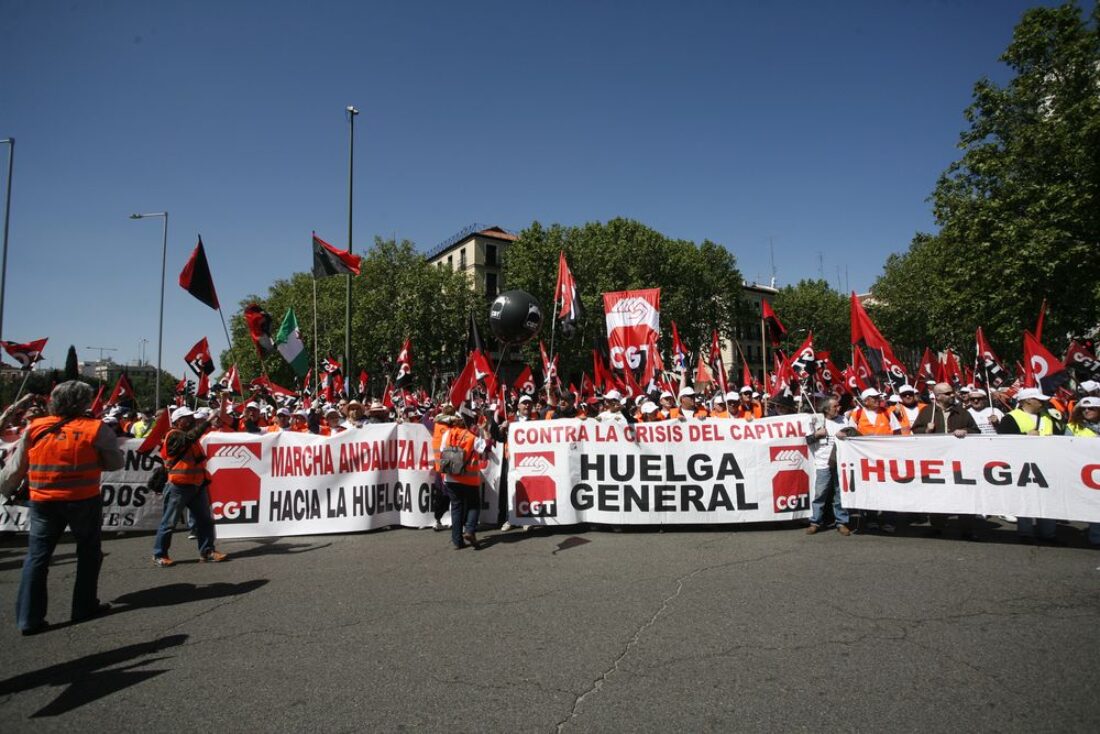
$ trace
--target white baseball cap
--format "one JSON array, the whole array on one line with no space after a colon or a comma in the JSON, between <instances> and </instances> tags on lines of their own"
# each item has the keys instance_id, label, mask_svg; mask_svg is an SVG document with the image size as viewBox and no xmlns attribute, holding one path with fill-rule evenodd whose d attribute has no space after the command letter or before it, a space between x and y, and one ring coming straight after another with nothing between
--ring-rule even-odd
<instances>
[{"instance_id":1,"label":"white baseball cap","mask_svg":"<svg viewBox=\"0 0 1100 734\"><path fill-rule=\"evenodd\" d=\"M877 398L881 396L880 391L874 388L867 388L862 391L860 397L864 400L870 398Z\"/></svg>"},{"instance_id":2,"label":"white baseball cap","mask_svg":"<svg viewBox=\"0 0 1100 734\"><path fill-rule=\"evenodd\" d=\"M688 386L683 388L679 392L679 397L682 398L686 396L694 397L696 395L696 391L692 387Z\"/></svg>"},{"instance_id":3,"label":"white baseball cap","mask_svg":"<svg viewBox=\"0 0 1100 734\"><path fill-rule=\"evenodd\" d=\"M675 395L671 391L667 390L663 390L660 394L660 399L669 398L675 398Z\"/></svg>"},{"instance_id":4,"label":"white baseball cap","mask_svg":"<svg viewBox=\"0 0 1100 734\"><path fill-rule=\"evenodd\" d=\"M518 402L521 403L528 402L532 402L532 398L528 395L524 395L520 397Z\"/></svg>"},{"instance_id":5,"label":"white baseball cap","mask_svg":"<svg viewBox=\"0 0 1100 734\"><path fill-rule=\"evenodd\" d=\"M913 386L909 384L904 384L897 390L897 394L900 395L904 393L911 393L916 394L917 390Z\"/></svg>"},{"instance_id":6,"label":"white baseball cap","mask_svg":"<svg viewBox=\"0 0 1100 734\"><path fill-rule=\"evenodd\" d=\"M1084 380L1079 385L1080 389L1086 392L1091 392L1095 391L1100 390L1100 382L1092 380Z\"/></svg>"},{"instance_id":7,"label":"white baseball cap","mask_svg":"<svg viewBox=\"0 0 1100 734\"><path fill-rule=\"evenodd\" d=\"M644 401L641 406L640 409L643 414L649 415L657 411L659 407L658 405L650 401ZM1097 401L1100 402L1100 399Z\"/></svg>"},{"instance_id":8,"label":"white baseball cap","mask_svg":"<svg viewBox=\"0 0 1100 734\"><path fill-rule=\"evenodd\" d=\"M712 402L716 404L726 404L726 399L723 394L719 392L712 397Z\"/></svg>"},{"instance_id":9,"label":"white baseball cap","mask_svg":"<svg viewBox=\"0 0 1100 734\"><path fill-rule=\"evenodd\" d=\"M1019 402L1030 399L1037 399L1043 401L1050 400L1050 397L1044 394L1038 388L1025 388L1018 391L1016 395L1016 400Z\"/></svg>"},{"instance_id":10,"label":"white baseball cap","mask_svg":"<svg viewBox=\"0 0 1100 734\"><path fill-rule=\"evenodd\" d=\"M1077 405L1082 408L1100 408L1100 397L1088 396L1090 397L1085 397L1080 400Z\"/></svg>"},{"instance_id":11,"label":"white baseball cap","mask_svg":"<svg viewBox=\"0 0 1100 734\"><path fill-rule=\"evenodd\" d=\"M174 423L182 418L194 416L194 412L189 408L185 406L182 406L174 409L170 417L171 422Z\"/></svg>"},{"instance_id":12,"label":"white baseball cap","mask_svg":"<svg viewBox=\"0 0 1100 734\"><path fill-rule=\"evenodd\" d=\"M604 400L607 401L617 400L617 401L622 399L622 396L620 392L614 389L613 389L604 394Z\"/></svg>"},{"instance_id":13,"label":"white baseball cap","mask_svg":"<svg viewBox=\"0 0 1100 734\"><path fill-rule=\"evenodd\" d=\"M750 386L747 385L740 388L740 392L743 393L752 393L754 389Z\"/></svg>"}]
</instances>

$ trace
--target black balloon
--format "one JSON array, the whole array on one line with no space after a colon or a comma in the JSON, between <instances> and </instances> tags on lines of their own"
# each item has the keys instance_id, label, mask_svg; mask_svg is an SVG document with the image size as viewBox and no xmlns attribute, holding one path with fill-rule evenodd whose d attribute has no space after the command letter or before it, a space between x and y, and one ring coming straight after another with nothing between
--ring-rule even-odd
<instances>
[{"instance_id":1,"label":"black balloon","mask_svg":"<svg viewBox=\"0 0 1100 734\"><path fill-rule=\"evenodd\" d=\"M500 294L491 305L489 317L489 326L494 335L504 344L517 345L527 342L537 334L541 326L543 318L540 305L534 297L524 291L512 290Z\"/></svg>"}]
</instances>

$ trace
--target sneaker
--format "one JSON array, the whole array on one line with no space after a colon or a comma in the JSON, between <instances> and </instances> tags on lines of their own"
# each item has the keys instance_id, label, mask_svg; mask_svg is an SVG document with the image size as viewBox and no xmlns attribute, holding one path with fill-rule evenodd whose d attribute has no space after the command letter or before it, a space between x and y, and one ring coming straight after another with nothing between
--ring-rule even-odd
<instances>
[{"instance_id":1,"label":"sneaker","mask_svg":"<svg viewBox=\"0 0 1100 734\"><path fill-rule=\"evenodd\" d=\"M1010 523L1018 523L1018 518L1013 515L1000 515L999 518L1004 521Z\"/></svg>"},{"instance_id":2,"label":"sneaker","mask_svg":"<svg viewBox=\"0 0 1100 734\"><path fill-rule=\"evenodd\" d=\"M154 557L153 562L155 566L163 568L174 566L175 562L170 558L166 556L161 557Z\"/></svg>"},{"instance_id":3,"label":"sneaker","mask_svg":"<svg viewBox=\"0 0 1100 734\"><path fill-rule=\"evenodd\" d=\"M508 532L516 527L506 520L500 528L500 532Z\"/></svg>"},{"instance_id":4,"label":"sneaker","mask_svg":"<svg viewBox=\"0 0 1100 734\"><path fill-rule=\"evenodd\" d=\"M217 563L227 560L227 554L214 550L200 557L200 561L203 562Z\"/></svg>"},{"instance_id":5,"label":"sneaker","mask_svg":"<svg viewBox=\"0 0 1100 734\"><path fill-rule=\"evenodd\" d=\"M189 533L187 537L189 540L193 540L197 539L197 536L193 533Z\"/></svg>"},{"instance_id":6,"label":"sneaker","mask_svg":"<svg viewBox=\"0 0 1100 734\"><path fill-rule=\"evenodd\" d=\"M438 532L444 530L444 526L442 524L440 520L436 520L432 527L433 531Z\"/></svg>"},{"instance_id":7,"label":"sneaker","mask_svg":"<svg viewBox=\"0 0 1100 734\"><path fill-rule=\"evenodd\" d=\"M837 531L843 536L850 536L852 533L851 529L847 525L841 524L837 524Z\"/></svg>"},{"instance_id":8,"label":"sneaker","mask_svg":"<svg viewBox=\"0 0 1100 734\"><path fill-rule=\"evenodd\" d=\"M820 532L822 526L812 523L804 529L805 534L810 535Z\"/></svg>"}]
</instances>

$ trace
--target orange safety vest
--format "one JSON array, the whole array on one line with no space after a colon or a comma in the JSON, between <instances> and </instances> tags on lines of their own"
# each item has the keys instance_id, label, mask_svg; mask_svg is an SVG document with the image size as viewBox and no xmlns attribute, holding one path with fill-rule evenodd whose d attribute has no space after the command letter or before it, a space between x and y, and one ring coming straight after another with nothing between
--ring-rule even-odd
<instances>
[{"instance_id":1,"label":"orange safety vest","mask_svg":"<svg viewBox=\"0 0 1100 734\"><path fill-rule=\"evenodd\" d=\"M479 460L474 447L476 437L472 432L460 427L455 427L445 432L441 440L441 449L444 443L450 447L456 447L461 449L466 460L463 472L459 474L443 474L443 481L476 487L480 485Z\"/></svg>"},{"instance_id":2,"label":"orange safety vest","mask_svg":"<svg viewBox=\"0 0 1100 734\"><path fill-rule=\"evenodd\" d=\"M860 407L855 409L853 416L853 421L859 434L864 436L869 435L892 435L893 433L890 422L890 413L886 410L877 411L875 420L872 424L867 414L867 411Z\"/></svg>"},{"instance_id":3,"label":"orange safety vest","mask_svg":"<svg viewBox=\"0 0 1100 734\"><path fill-rule=\"evenodd\" d=\"M100 421L88 418L77 418L68 422L63 428L36 441L42 433L64 419L56 416L35 419L27 430L28 480L31 501L73 501L87 499L99 495L101 469L94 441L101 425Z\"/></svg>"},{"instance_id":4,"label":"orange safety vest","mask_svg":"<svg viewBox=\"0 0 1100 734\"><path fill-rule=\"evenodd\" d=\"M706 418L709 414L706 408L697 405L693 417L697 419ZM682 409L678 406L669 410L669 419L677 419L681 417L682 413Z\"/></svg>"},{"instance_id":5,"label":"orange safety vest","mask_svg":"<svg viewBox=\"0 0 1100 734\"><path fill-rule=\"evenodd\" d=\"M753 401L750 406L746 406L741 402L737 403L732 410L734 417L738 418L745 419L748 414L755 418L762 418L763 414L762 407L760 403Z\"/></svg>"},{"instance_id":6,"label":"orange safety vest","mask_svg":"<svg viewBox=\"0 0 1100 734\"><path fill-rule=\"evenodd\" d=\"M907 411L903 409L901 404L888 406L887 412L891 413L896 416L901 426L901 435L912 435L912 428L908 416Z\"/></svg>"},{"instance_id":7,"label":"orange safety vest","mask_svg":"<svg viewBox=\"0 0 1100 734\"><path fill-rule=\"evenodd\" d=\"M439 472L439 465L440 449L443 436L450 427L443 423L437 421L434 425L432 437L431 441L432 445L433 466L435 473Z\"/></svg>"},{"instance_id":8,"label":"orange safety vest","mask_svg":"<svg viewBox=\"0 0 1100 734\"><path fill-rule=\"evenodd\" d=\"M723 410L721 411L714 411L711 413L711 417L718 418L729 418L733 417L731 413L727 410Z\"/></svg>"},{"instance_id":9,"label":"orange safety vest","mask_svg":"<svg viewBox=\"0 0 1100 734\"><path fill-rule=\"evenodd\" d=\"M168 456L167 445L169 437L174 433L179 433L179 429L172 429L165 437L161 450L161 455L165 462L166 467L169 467L167 481L172 484L192 486L202 484L206 477L206 471L203 466L205 456L202 448L197 441L190 446L184 454L175 461Z\"/></svg>"}]
</instances>

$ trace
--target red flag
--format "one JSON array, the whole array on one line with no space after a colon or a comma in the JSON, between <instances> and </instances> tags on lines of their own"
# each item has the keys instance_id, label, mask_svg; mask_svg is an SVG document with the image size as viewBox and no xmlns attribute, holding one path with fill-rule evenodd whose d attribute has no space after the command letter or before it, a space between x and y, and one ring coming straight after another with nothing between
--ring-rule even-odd
<instances>
[{"instance_id":1,"label":"red flag","mask_svg":"<svg viewBox=\"0 0 1100 734\"><path fill-rule=\"evenodd\" d=\"M523 370L513 385L516 390L521 393L532 396L536 393L536 386L530 366L525 365Z\"/></svg>"},{"instance_id":2,"label":"red flag","mask_svg":"<svg viewBox=\"0 0 1100 734\"><path fill-rule=\"evenodd\" d=\"M116 385L109 398L106 405L116 405L122 401L127 400L132 400L134 396L134 391L126 373L121 373Z\"/></svg>"},{"instance_id":3,"label":"red flag","mask_svg":"<svg viewBox=\"0 0 1100 734\"><path fill-rule=\"evenodd\" d=\"M560 382L557 373L557 356L551 361L548 356L543 342L540 339L539 344L540 354L542 363L543 379L543 383L545 387L549 388L556 385Z\"/></svg>"},{"instance_id":4,"label":"red flag","mask_svg":"<svg viewBox=\"0 0 1100 734\"><path fill-rule=\"evenodd\" d=\"M958 356L954 354L952 350L948 347L943 360L943 370L942 374L944 382L949 382L957 387L963 385L964 377Z\"/></svg>"},{"instance_id":5,"label":"red flag","mask_svg":"<svg viewBox=\"0 0 1100 734\"><path fill-rule=\"evenodd\" d=\"M342 372L342 368L340 364L331 357L326 357L322 362L321 366L324 371L329 374L339 373Z\"/></svg>"},{"instance_id":6,"label":"red flag","mask_svg":"<svg viewBox=\"0 0 1100 734\"><path fill-rule=\"evenodd\" d=\"M242 395L243 391L237 367L234 363L230 368L218 381L220 385L234 395Z\"/></svg>"},{"instance_id":7,"label":"red flag","mask_svg":"<svg viewBox=\"0 0 1100 734\"><path fill-rule=\"evenodd\" d=\"M308 393L312 391L312 366L307 372L307 373L302 384L303 386L303 391Z\"/></svg>"},{"instance_id":8,"label":"red flag","mask_svg":"<svg viewBox=\"0 0 1100 734\"><path fill-rule=\"evenodd\" d=\"M557 281L555 288L555 306L558 310L558 319L562 321L564 327L574 327L584 313L581 305L574 278L569 268L563 250L559 256L559 263Z\"/></svg>"},{"instance_id":9,"label":"red flag","mask_svg":"<svg viewBox=\"0 0 1100 734\"><path fill-rule=\"evenodd\" d=\"M1070 342L1064 363L1066 368L1072 368L1084 375L1086 379L1095 379L1100 376L1100 363L1091 350L1074 340Z\"/></svg>"},{"instance_id":10,"label":"red flag","mask_svg":"<svg viewBox=\"0 0 1100 734\"><path fill-rule=\"evenodd\" d=\"M976 330L976 348L975 371L976 375L982 382L994 387L999 387L1007 382L1007 374L1001 361L988 343L980 326Z\"/></svg>"},{"instance_id":11,"label":"red flag","mask_svg":"<svg viewBox=\"0 0 1100 734\"><path fill-rule=\"evenodd\" d=\"M858 347L853 350L853 361L852 366L860 384L859 391L871 386L874 381L872 368L862 351Z\"/></svg>"},{"instance_id":12,"label":"red flag","mask_svg":"<svg viewBox=\"0 0 1100 734\"><path fill-rule=\"evenodd\" d=\"M710 349L710 366L717 380L719 388L724 395L728 390L728 377L725 369L721 351L720 341L716 330L712 330L712 341Z\"/></svg>"},{"instance_id":13,"label":"red flag","mask_svg":"<svg viewBox=\"0 0 1100 734\"><path fill-rule=\"evenodd\" d=\"M294 392L275 383L266 375L262 375L251 381L250 387L254 389L263 389L273 395L290 396L295 396Z\"/></svg>"},{"instance_id":14,"label":"red flag","mask_svg":"<svg viewBox=\"0 0 1100 734\"><path fill-rule=\"evenodd\" d=\"M746 361L742 360L742 387L746 386L751 387L753 386L754 380L750 369Z\"/></svg>"},{"instance_id":15,"label":"red flag","mask_svg":"<svg viewBox=\"0 0 1100 734\"><path fill-rule=\"evenodd\" d=\"M700 353L695 373L694 382L695 385L700 385L706 383L712 382L715 380L707 367L703 354Z\"/></svg>"},{"instance_id":16,"label":"red flag","mask_svg":"<svg viewBox=\"0 0 1100 734\"><path fill-rule=\"evenodd\" d=\"M407 386L411 381L411 371L412 367L411 352L411 339L406 338L396 359L397 367L394 384L400 387Z\"/></svg>"},{"instance_id":17,"label":"red flag","mask_svg":"<svg viewBox=\"0 0 1100 734\"><path fill-rule=\"evenodd\" d=\"M149 433L136 451L140 454L147 454L158 449L164 437L170 429L169 409L165 408L157 415L154 424Z\"/></svg>"},{"instance_id":18,"label":"red flag","mask_svg":"<svg viewBox=\"0 0 1100 734\"><path fill-rule=\"evenodd\" d=\"M218 310L220 306L205 253L202 240L200 235L196 246L191 256L179 276L179 284L194 297L212 309Z\"/></svg>"},{"instance_id":19,"label":"red flag","mask_svg":"<svg viewBox=\"0 0 1100 734\"><path fill-rule=\"evenodd\" d=\"M863 345L870 349L883 350L891 350L890 345L883 337L864 309L856 294L852 291L850 299L851 340L852 345Z\"/></svg>"},{"instance_id":20,"label":"red flag","mask_svg":"<svg viewBox=\"0 0 1100 734\"><path fill-rule=\"evenodd\" d=\"M917 380L938 382L936 369L938 361L929 348L926 347L922 355L917 372Z\"/></svg>"},{"instance_id":21,"label":"red flag","mask_svg":"<svg viewBox=\"0 0 1100 734\"><path fill-rule=\"evenodd\" d=\"M314 233L312 237L313 265L312 272L315 278L344 274L352 274L357 276L360 274L361 258L351 253L350 246L348 251L340 250L321 239Z\"/></svg>"},{"instance_id":22,"label":"red flag","mask_svg":"<svg viewBox=\"0 0 1100 734\"><path fill-rule=\"evenodd\" d=\"M774 358L776 362L775 369L772 380L772 384L769 391L769 397L774 398L785 392L789 392L791 383L794 377L790 367L790 360L780 359L779 354L775 354Z\"/></svg>"},{"instance_id":23,"label":"red flag","mask_svg":"<svg viewBox=\"0 0 1100 734\"><path fill-rule=\"evenodd\" d=\"M387 408L392 409L394 408L393 395L393 385L388 382L383 396L382 405Z\"/></svg>"},{"instance_id":24,"label":"red flag","mask_svg":"<svg viewBox=\"0 0 1100 734\"><path fill-rule=\"evenodd\" d=\"M93 416L95 417L99 417L103 410L102 397L105 387L106 386L100 385L99 389L90 409Z\"/></svg>"},{"instance_id":25,"label":"red flag","mask_svg":"<svg viewBox=\"0 0 1100 734\"><path fill-rule=\"evenodd\" d=\"M214 370L214 363L210 353L207 339L204 337L191 348L184 358L186 363L197 376L213 374Z\"/></svg>"},{"instance_id":26,"label":"red flag","mask_svg":"<svg viewBox=\"0 0 1100 734\"><path fill-rule=\"evenodd\" d=\"M886 350L882 350L882 359L883 369L889 382L893 387L895 391L909 382L909 377L904 367L900 361L895 361L892 351Z\"/></svg>"},{"instance_id":27,"label":"red flag","mask_svg":"<svg viewBox=\"0 0 1100 734\"><path fill-rule=\"evenodd\" d=\"M1040 387L1045 394L1052 395L1063 384L1069 380L1069 375L1062 362L1049 352L1036 337L1029 332L1024 331L1024 354L1026 370L1025 375L1025 387Z\"/></svg>"},{"instance_id":28,"label":"red flag","mask_svg":"<svg viewBox=\"0 0 1100 734\"><path fill-rule=\"evenodd\" d=\"M804 374L808 374L816 370L816 359L813 344L813 336L812 331L810 331L800 348L791 357L788 363L792 376L798 377Z\"/></svg>"},{"instance_id":29,"label":"red flag","mask_svg":"<svg viewBox=\"0 0 1100 734\"><path fill-rule=\"evenodd\" d=\"M688 367L689 352L681 340L679 335L677 326L675 321L672 322L673 338L673 361L675 370L682 373L687 371Z\"/></svg>"},{"instance_id":30,"label":"red flag","mask_svg":"<svg viewBox=\"0 0 1100 734\"><path fill-rule=\"evenodd\" d=\"M487 395L494 395L498 390L498 382L490 364L488 360L482 352L478 350L474 350L470 355L475 364L475 382L480 381L484 381L486 387Z\"/></svg>"},{"instance_id":31,"label":"red flag","mask_svg":"<svg viewBox=\"0 0 1100 734\"><path fill-rule=\"evenodd\" d=\"M780 344L787 331L770 305L767 301L762 299L761 315L768 337L769 342L773 344Z\"/></svg>"},{"instance_id":32,"label":"red flag","mask_svg":"<svg viewBox=\"0 0 1100 734\"><path fill-rule=\"evenodd\" d=\"M209 393L209 374L205 373L200 374L196 391L196 397L199 398L207 397Z\"/></svg>"},{"instance_id":33,"label":"red flag","mask_svg":"<svg viewBox=\"0 0 1100 734\"><path fill-rule=\"evenodd\" d=\"M597 350L593 350L593 354L594 374L593 378L595 385L604 392L614 389L619 389L618 380L614 377Z\"/></svg>"},{"instance_id":34,"label":"red flag","mask_svg":"<svg viewBox=\"0 0 1100 734\"><path fill-rule=\"evenodd\" d=\"M853 366L849 366L843 372L843 385L849 393L858 396L863 390L867 388L867 384L861 378L857 369Z\"/></svg>"},{"instance_id":35,"label":"red flag","mask_svg":"<svg viewBox=\"0 0 1100 734\"><path fill-rule=\"evenodd\" d=\"M472 353L468 358L465 366L462 371L454 381L451 388L449 396L450 403L457 408L461 406L465 403L476 384L476 365Z\"/></svg>"},{"instance_id":36,"label":"red flag","mask_svg":"<svg viewBox=\"0 0 1100 734\"><path fill-rule=\"evenodd\" d=\"M259 356L262 360L277 350L271 333L272 321L271 316L257 304L251 303L244 310L244 317L251 337L256 347Z\"/></svg>"},{"instance_id":37,"label":"red flag","mask_svg":"<svg viewBox=\"0 0 1100 734\"><path fill-rule=\"evenodd\" d=\"M44 338L25 343L19 343L8 341L2 341L0 344L7 353L20 364L22 369L31 369L34 364L42 359L42 352L49 338Z\"/></svg>"},{"instance_id":38,"label":"red flag","mask_svg":"<svg viewBox=\"0 0 1100 734\"><path fill-rule=\"evenodd\" d=\"M580 391L580 396L585 399L593 397L595 394L594 386L592 381L586 373L582 372L582 377Z\"/></svg>"},{"instance_id":39,"label":"red flag","mask_svg":"<svg viewBox=\"0 0 1100 734\"><path fill-rule=\"evenodd\" d=\"M361 399L366 396L369 377L368 373L364 370L361 370L359 377L358 390L358 394Z\"/></svg>"}]
</instances>

